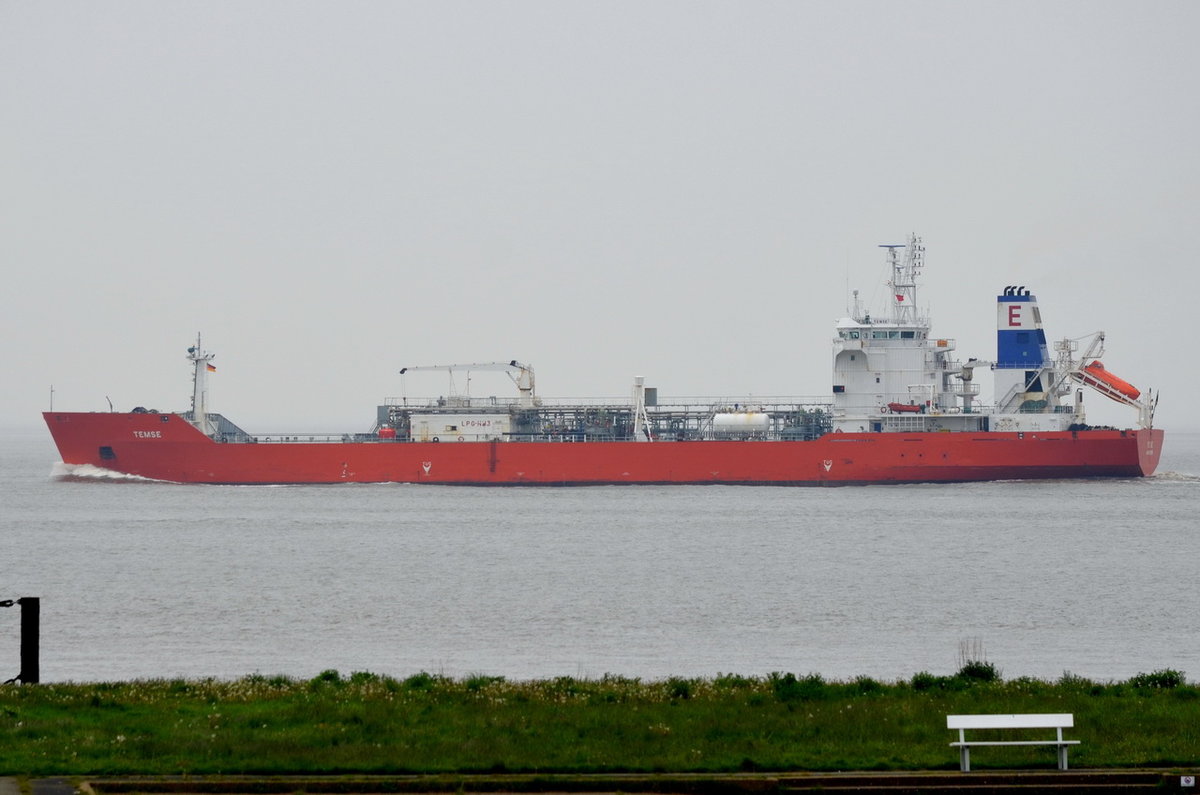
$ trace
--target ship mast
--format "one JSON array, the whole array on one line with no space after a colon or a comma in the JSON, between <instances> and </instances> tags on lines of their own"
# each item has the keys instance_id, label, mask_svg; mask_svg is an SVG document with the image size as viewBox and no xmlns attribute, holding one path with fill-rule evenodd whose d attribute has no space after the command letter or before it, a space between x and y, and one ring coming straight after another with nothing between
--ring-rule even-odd
<instances>
[{"instance_id":1,"label":"ship mast","mask_svg":"<svg viewBox=\"0 0 1200 795\"><path fill-rule=\"evenodd\" d=\"M888 260L892 270L892 276L888 283L892 291L893 321L898 324L913 324L917 323L916 281L924 265L924 246L922 240L915 235L910 235L908 243L904 246L896 244L880 245L888 250ZM905 249L903 261L899 258L898 251L901 247Z\"/></svg>"},{"instance_id":2,"label":"ship mast","mask_svg":"<svg viewBox=\"0 0 1200 795\"><path fill-rule=\"evenodd\" d=\"M194 371L193 375L192 424L203 433L207 434L207 375L210 369L215 370L210 363L216 355L203 351L201 344L201 337L198 332L195 345L187 349L187 359L193 363Z\"/></svg>"},{"instance_id":3,"label":"ship mast","mask_svg":"<svg viewBox=\"0 0 1200 795\"><path fill-rule=\"evenodd\" d=\"M636 441L654 441L646 405L646 389L643 376L636 376L634 380L633 396L634 408L634 432Z\"/></svg>"}]
</instances>

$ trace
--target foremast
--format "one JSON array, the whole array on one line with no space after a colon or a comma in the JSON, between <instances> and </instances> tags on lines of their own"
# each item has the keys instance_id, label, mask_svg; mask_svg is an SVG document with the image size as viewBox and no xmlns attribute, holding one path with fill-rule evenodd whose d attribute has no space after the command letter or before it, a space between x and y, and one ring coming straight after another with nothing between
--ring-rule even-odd
<instances>
[{"instance_id":1,"label":"foremast","mask_svg":"<svg viewBox=\"0 0 1200 795\"><path fill-rule=\"evenodd\" d=\"M187 348L187 359L193 363L193 390L191 420L192 424L203 433L209 434L207 406L208 395L207 376L209 372L215 372L216 368L210 363L216 355L204 351L201 344L201 336L198 332L195 346Z\"/></svg>"}]
</instances>

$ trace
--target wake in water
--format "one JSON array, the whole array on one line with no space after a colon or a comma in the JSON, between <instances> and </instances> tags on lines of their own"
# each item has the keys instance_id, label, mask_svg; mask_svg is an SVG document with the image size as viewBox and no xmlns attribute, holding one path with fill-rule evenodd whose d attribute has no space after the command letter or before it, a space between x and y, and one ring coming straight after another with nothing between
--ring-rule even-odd
<instances>
[{"instance_id":1,"label":"wake in water","mask_svg":"<svg viewBox=\"0 0 1200 795\"><path fill-rule=\"evenodd\" d=\"M161 483L168 482L114 471L88 464L74 465L59 461L52 465L51 479L62 481L82 481L95 482L100 481L123 482Z\"/></svg>"},{"instance_id":2,"label":"wake in water","mask_svg":"<svg viewBox=\"0 0 1200 795\"><path fill-rule=\"evenodd\" d=\"M1200 483L1200 475L1190 474L1171 471L1161 472L1154 474L1151 479L1155 481L1181 482L1188 483Z\"/></svg>"},{"instance_id":3,"label":"wake in water","mask_svg":"<svg viewBox=\"0 0 1200 795\"><path fill-rule=\"evenodd\" d=\"M50 475L52 480L63 482L76 482L151 483L177 485L184 485L172 481L155 479L119 472L88 464L74 465L60 461L53 464ZM221 487L245 488L252 489L311 487L315 485L322 487L345 488L367 488L383 486L415 486L420 484L390 482L375 483L296 484L229 484ZM215 484L209 488L217 488Z\"/></svg>"}]
</instances>

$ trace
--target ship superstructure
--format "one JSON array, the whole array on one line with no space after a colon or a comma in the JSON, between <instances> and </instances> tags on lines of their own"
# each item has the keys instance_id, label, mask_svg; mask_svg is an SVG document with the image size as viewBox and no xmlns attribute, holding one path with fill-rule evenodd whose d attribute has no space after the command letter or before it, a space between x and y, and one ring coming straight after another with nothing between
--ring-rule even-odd
<instances>
[{"instance_id":1,"label":"ship superstructure","mask_svg":"<svg viewBox=\"0 0 1200 795\"><path fill-rule=\"evenodd\" d=\"M840 431L874 432L949 431L1058 431L1087 428L1082 392L1072 388L1076 382L1090 385L1105 396L1137 408L1139 428L1151 429L1156 396L1145 395L1104 369L1098 358L1103 352L1104 332L1096 332L1082 357L1074 358L1080 342L1068 338L1054 344L1059 356L1051 359L1037 299L1024 285L1006 286L997 298L997 343L995 360L957 359L955 339L933 336L929 316L921 311L917 299L917 278L923 266L924 245L915 235L906 246L888 245L890 312L886 317L872 317L855 299L852 314L838 322L834 345L833 426ZM992 372L994 402L989 406L980 404L979 370Z\"/></svg>"},{"instance_id":2,"label":"ship superstructure","mask_svg":"<svg viewBox=\"0 0 1200 795\"><path fill-rule=\"evenodd\" d=\"M887 245L889 307L876 317L862 308L856 292L850 313L835 325L831 395L817 398L660 398L659 391L637 376L626 399L549 400L537 395L533 366L516 361L404 367L400 374L441 371L451 379L447 394L431 399L389 398L379 405L370 431L340 434L249 434L209 408L207 375L215 369L199 338L187 353L193 368L192 410L177 415L146 411L99 414L48 412L44 415L66 464L87 464L162 480L223 483L402 482L493 484L697 483L820 484L1146 475L1153 473L1161 449L1162 431L1152 428L1156 396L1143 393L1102 367L1103 333L1094 334L1081 355L1078 340L1061 340L1051 358L1036 297L1022 285L1005 287L997 298L997 347L994 360L957 359L955 339L933 335L931 320L918 301L918 281L924 265L924 243L913 235L905 245ZM1084 415L1082 385L1137 409L1138 429L1090 428ZM454 386L480 371L504 372L517 388L515 397L475 397ZM995 377L991 406L981 399L980 376L987 371Z\"/></svg>"}]
</instances>

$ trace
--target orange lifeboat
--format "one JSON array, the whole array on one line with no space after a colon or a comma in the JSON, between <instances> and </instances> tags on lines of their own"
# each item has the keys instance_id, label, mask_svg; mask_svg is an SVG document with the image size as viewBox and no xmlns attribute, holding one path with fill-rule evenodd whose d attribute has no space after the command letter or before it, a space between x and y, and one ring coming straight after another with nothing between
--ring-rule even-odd
<instances>
[{"instance_id":1,"label":"orange lifeboat","mask_svg":"<svg viewBox=\"0 0 1200 795\"><path fill-rule=\"evenodd\" d=\"M1116 392L1132 401L1136 401L1140 395L1140 391L1129 383L1106 370L1101 361L1097 360L1082 368L1082 379L1083 383L1096 387L1104 391L1112 391Z\"/></svg>"},{"instance_id":2,"label":"orange lifeboat","mask_svg":"<svg viewBox=\"0 0 1200 795\"><path fill-rule=\"evenodd\" d=\"M887 408L892 412L897 413L918 413L922 411L923 407L919 405L906 404L895 402L891 402L887 404Z\"/></svg>"}]
</instances>

